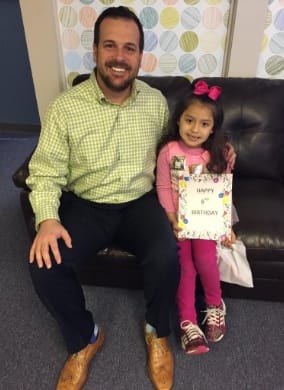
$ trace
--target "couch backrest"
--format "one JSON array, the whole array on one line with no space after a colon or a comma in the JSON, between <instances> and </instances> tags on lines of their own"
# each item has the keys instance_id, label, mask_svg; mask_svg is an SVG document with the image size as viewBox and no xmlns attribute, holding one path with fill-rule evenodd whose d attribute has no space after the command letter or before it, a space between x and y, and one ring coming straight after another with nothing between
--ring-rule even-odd
<instances>
[{"instance_id":1,"label":"couch backrest","mask_svg":"<svg viewBox=\"0 0 284 390\"><path fill-rule=\"evenodd\" d=\"M222 99L225 114L223 127L228 132L230 139L236 150L237 156L236 166L234 172L235 176L260 178L283 181L284 179L284 80L278 80L255 78L232 78L215 77L211 78L203 78L210 86L218 84L223 88ZM193 84L198 81L194 80Z\"/></svg>"},{"instance_id":2,"label":"couch backrest","mask_svg":"<svg viewBox=\"0 0 284 390\"><path fill-rule=\"evenodd\" d=\"M280 181L284 183L284 80L276 80L256 78L236 78L212 77L203 79L211 86L217 84L223 88L222 98L224 109L224 127L237 153L237 158L234 176L248 178L261 178ZM145 81L150 85L161 90L168 102L171 113L178 99L192 91L192 85L187 78L180 76L140 76L139 78ZM25 187L25 179L28 174L29 156L13 176L15 184L20 187ZM73 83L75 85L87 79L90 74L83 74L76 77Z\"/></svg>"},{"instance_id":3,"label":"couch backrest","mask_svg":"<svg viewBox=\"0 0 284 390\"><path fill-rule=\"evenodd\" d=\"M139 76L138 78L146 82L151 86L160 90L167 99L168 105L171 114L176 103L182 96L189 95L192 91L192 85L188 79L182 76L163 76L159 77L151 76Z\"/></svg>"},{"instance_id":4,"label":"couch backrest","mask_svg":"<svg viewBox=\"0 0 284 390\"><path fill-rule=\"evenodd\" d=\"M223 127L227 134L237 153L237 159L234 173L235 177L259 178L271 180L284 181L284 80L274 79L230 77L209 77L203 78L210 86L219 85L223 88L222 99L224 110L224 122ZM178 99L192 91L192 86L200 79L195 79L191 85L187 78L180 76L140 76L139 78L145 81L150 85L161 90L169 103L171 113ZM74 85L84 79L89 75L81 75L74 81Z\"/></svg>"}]
</instances>

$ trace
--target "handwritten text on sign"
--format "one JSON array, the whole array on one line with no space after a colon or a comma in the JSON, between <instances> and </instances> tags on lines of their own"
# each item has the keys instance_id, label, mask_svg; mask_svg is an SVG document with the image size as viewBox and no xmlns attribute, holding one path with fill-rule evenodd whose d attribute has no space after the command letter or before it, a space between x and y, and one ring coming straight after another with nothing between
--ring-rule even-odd
<instances>
[{"instance_id":1,"label":"handwritten text on sign","mask_svg":"<svg viewBox=\"0 0 284 390\"><path fill-rule=\"evenodd\" d=\"M180 176L179 181L179 209L178 213L179 225L183 230L179 233L179 238L194 238L218 240L227 236L230 236L231 230L232 187L232 174L193 174L189 175L185 174Z\"/></svg>"}]
</instances>

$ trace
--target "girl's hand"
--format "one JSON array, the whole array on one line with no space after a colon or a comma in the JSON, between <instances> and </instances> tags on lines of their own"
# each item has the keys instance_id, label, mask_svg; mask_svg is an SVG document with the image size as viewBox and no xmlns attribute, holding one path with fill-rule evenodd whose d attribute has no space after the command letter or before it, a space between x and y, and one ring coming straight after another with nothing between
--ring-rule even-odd
<instances>
[{"instance_id":1,"label":"girl's hand","mask_svg":"<svg viewBox=\"0 0 284 390\"><path fill-rule=\"evenodd\" d=\"M225 158L230 168L233 170L234 166L235 166L236 158L236 153L232 144L228 143L226 145Z\"/></svg>"},{"instance_id":2,"label":"girl's hand","mask_svg":"<svg viewBox=\"0 0 284 390\"><path fill-rule=\"evenodd\" d=\"M178 233L182 230L178 225L178 221L176 213L172 212L168 212L167 214L168 218L173 230L175 237L178 238Z\"/></svg>"},{"instance_id":3,"label":"girl's hand","mask_svg":"<svg viewBox=\"0 0 284 390\"><path fill-rule=\"evenodd\" d=\"M178 238L178 234L182 229L178 226L178 222L174 222L173 224L172 222L172 226L175 237Z\"/></svg>"},{"instance_id":4,"label":"girl's hand","mask_svg":"<svg viewBox=\"0 0 284 390\"><path fill-rule=\"evenodd\" d=\"M232 248L232 246L236 241L236 235L233 230L231 230L231 234L229 238L228 236L224 241L221 242L221 246L222 245L228 248Z\"/></svg>"}]
</instances>

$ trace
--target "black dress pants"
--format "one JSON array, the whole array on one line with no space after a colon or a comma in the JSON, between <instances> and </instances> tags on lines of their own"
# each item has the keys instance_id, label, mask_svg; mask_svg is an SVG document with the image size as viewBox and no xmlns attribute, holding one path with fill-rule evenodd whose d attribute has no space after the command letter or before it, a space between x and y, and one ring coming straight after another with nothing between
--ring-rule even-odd
<instances>
[{"instance_id":1,"label":"black dress pants","mask_svg":"<svg viewBox=\"0 0 284 390\"><path fill-rule=\"evenodd\" d=\"M83 291L76 275L76 269L82 262L92 258L98 251L114 241L122 247L135 255L143 268L144 284L144 293L146 305L145 320L156 328L158 337L166 337L170 332L170 311L174 302L179 279L179 267L176 241L165 213L159 203L155 192L151 191L137 200L118 205L100 204L80 199L71 193L67 193L62 196L60 211L61 222L70 234L72 241L72 248L67 248L62 240L58 241L62 262L59 266L53 261L52 269L38 268L36 262L30 265L31 276L36 290L41 300L57 321L66 343L69 353L74 353L82 349L88 344L94 328L94 322L92 314L86 309Z\"/></svg>"}]
</instances>

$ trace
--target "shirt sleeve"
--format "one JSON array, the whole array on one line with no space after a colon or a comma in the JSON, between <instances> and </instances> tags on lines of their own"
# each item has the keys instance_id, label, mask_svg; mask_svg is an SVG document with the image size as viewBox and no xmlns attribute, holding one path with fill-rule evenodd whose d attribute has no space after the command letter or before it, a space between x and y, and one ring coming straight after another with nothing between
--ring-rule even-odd
<instances>
[{"instance_id":1,"label":"shirt sleeve","mask_svg":"<svg viewBox=\"0 0 284 390\"><path fill-rule=\"evenodd\" d=\"M31 190L29 197L32 208L35 214L35 227L38 229L39 224L46 219L59 219L58 211L63 187L67 185L68 165L68 157L69 153L67 137L67 122L63 113L54 101L50 106L44 119L38 144L29 164L29 176L26 181L27 185Z\"/></svg>"},{"instance_id":2,"label":"shirt sleeve","mask_svg":"<svg viewBox=\"0 0 284 390\"><path fill-rule=\"evenodd\" d=\"M173 199L173 192L171 183L170 166L168 148L166 145L161 150L158 156L157 163L157 169L156 186L159 200L162 206L166 212L176 212L175 203Z\"/></svg>"}]
</instances>

